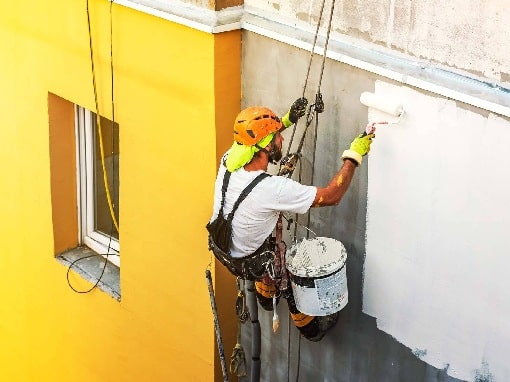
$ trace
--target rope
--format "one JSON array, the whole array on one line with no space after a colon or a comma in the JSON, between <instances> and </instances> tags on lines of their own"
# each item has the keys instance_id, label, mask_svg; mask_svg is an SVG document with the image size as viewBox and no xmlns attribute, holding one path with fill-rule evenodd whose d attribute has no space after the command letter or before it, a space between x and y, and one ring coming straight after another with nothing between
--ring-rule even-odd
<instances>
[{"instance_id":1,"label":"rope","mask_svg":"<svg viewBox=\"0 0 510 382\"><path fill-rule=\"evenodd\" d=\"M292 325L290 314L288 316L288 323L287 328L288 326L287 336L288 334L287 343L287 382L290 382L290 333L291 323Z\"/></svg>"},{"instance_id":2,"label":"rope","mask_svg":"<svg viewBox=\"0 0 510 382\"><path fill-rule=\"evenodd\" d=\"M316 114L316 120L314 132L313 148L313 152L314 154L312 158L311 175L311 184L313 184L314 180L315 165L316 155L315 156L316 150L317 141L318 119L318 114ZM310 227L311 221L311 209L309 209L307 213L307 227ZM308 239L310 235L310 230L307 230L306 234L306 238Z\"/></svg>"},{"instance_id":3,"label":"rope","mask_svg":"<svg viewBox=\"0 0 510 382\"><path fill-rule=\"evenodd\" d=\"M320 92L320 88L324 70L326 57L327 49L329 42L330 35L332 22L333 13L334 13L335 0L333 0L332 3L330 13L325 44L323 54L322 64L320 78L319 76L319 81L317 93L319 94Z\"/></svg>"},{"instance_id":4,"label":"rope","mask_svg":"<svg viewBox=\"0 0 510 382\"><path fill-rule=\"evenodd\" d=\"M296 152L291 155L290 152L295 135L297 123L294 126L287 150L286 156L282 162L279 175L286 175L290 177L293 173L299 163L299 172L298 181L301 182L302 175L301 152L306 134L311 123L315 120L313 146L313 153L311 175L311 184L313 184L315 173L315 167L318 125L319 121L319 113L324 112L324 104L321 93L321 86L324 72L326 57L330 36L335 3L335 0L332 0L325 43L324 47L320 73L314 104L309 106L306 116L306 124ZM313 58L325 4L325 0L323 0L310 54L309 61L302 93L304 98L308 82ZM289 318L288 334L287 353L287 381L290 381L290 316ZM298 356L296 368L296 382L298 382L300 374L301 344L301 337L299 334L298 339L298 348L297 350ZM311 222L310 209L307 214L306 237L308 238L311 231L309 228ZM294 220L294 236L293 240L296 240L297 235L298 219L297 213Z\"/></svg>"},{"instance_id":5,"label":"rope","mask_svg":"<svg viewBox=\"0 0 510 382\"><path fill-rule=\"evenodd\" d=\"M308 82L315 49L317 43L319 31L325 5L325 0L323 0L320 11L317 25L312 46L310 53L306 75L304 84L302 92L302 96L304 98ZM325 44L323 52L323 57L322 61L318 87L317 94L320 94L320 89L324 71L326 54L330 36L334 6L335 0L333 0L331 8L327 31ZM292 133L287 150L286 156L289 156L296 130L296 124L293 129ZM312 109L313 108L309 108L308 115ZM317 102L317 96L316 99Z\"/></svg>"},{"instance_id":6,"label":"rope","mask_svg":"<svg viewBox=\"0 0 510 382\"><path fill-rule=\"evenodd\" d=\"M320 22L322 19L323 12L325 5L325 0L323 0L319 15L317 26L314 37L314 39L310 53L309 62L307 70L307 72L303 89L302 96L304 97L310 72L314 53L316 44L318 37L320 26Z\"/></svg>"},{"instance_id":7,"label":"rope","mask_svg":"<svg viewBox=\"0 0 510 382\"><path fill-rule=\"evenodd\" d=\"M300 363L301 353L300 355L301 349L301 335L299 335L298 338L298 348L297 352L298 356L297 366L296 377L296 382L299 382L300 368Z\"/></svg>"}]
</instances>

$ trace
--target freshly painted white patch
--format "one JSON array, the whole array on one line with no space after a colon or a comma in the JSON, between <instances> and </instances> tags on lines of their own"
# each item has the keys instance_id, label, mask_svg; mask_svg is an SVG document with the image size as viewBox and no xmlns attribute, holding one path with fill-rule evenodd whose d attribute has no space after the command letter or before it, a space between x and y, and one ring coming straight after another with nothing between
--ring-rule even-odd
<instances>
[{"instance_id":1,"label":"freshly painted white patch","mask_svg":"<svg viewBox=\"0 0 510 382\"><path fill-rule=\"evenodd\" d=\"M363 311L376 318L378 327L411 349L420 349L420 358L435 367L448 369L448 375L464 380L472 380L482 365L486 365L495 381L510 381L510 364L507 357L510 352L510 283L508 276L510 265L510 250L508 244L510 226L510 123L492 113L486 117L459 107L454 101L425 95L406 87L376 82L375 94L402 100L405 114L398 124L378 127L369 157L366 251L364 278ZM370 118L376 118L374 110L369 110Z\"/></svg>"}]
</instances>

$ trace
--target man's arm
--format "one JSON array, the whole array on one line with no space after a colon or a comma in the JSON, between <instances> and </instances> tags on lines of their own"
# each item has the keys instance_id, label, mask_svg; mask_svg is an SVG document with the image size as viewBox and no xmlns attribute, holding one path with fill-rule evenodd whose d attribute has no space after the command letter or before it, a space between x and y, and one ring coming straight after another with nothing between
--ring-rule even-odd
<instances>
[{"instance_id":1,"label":"man's arm","mask_svg":"<svg viewBox=\"0 0 510 382\"><path fill-rule=\"evenodd\" d=\"M340 169L325 188L317 187L317 192L312 207L317 207L337 205L340 201L347 190L355 173L356 167L360 165L363 157L370 151L370 147L374 134L361 134L352 141L349 149L344 151L342 158L345 161Z\"/></svg>"},{"instance_id":2,"label":"man's arm","mask_svg":"<svg viewBox=\"0 0 510 382\"><path fill-rule=\"evenodd\" d=\"M341 168L325 188L317 187L317 192L312 207L319 207L337 205L347 190L354 175L357 165L355 161L351 159L346 159Z\"/></svg>"}]
</instances>

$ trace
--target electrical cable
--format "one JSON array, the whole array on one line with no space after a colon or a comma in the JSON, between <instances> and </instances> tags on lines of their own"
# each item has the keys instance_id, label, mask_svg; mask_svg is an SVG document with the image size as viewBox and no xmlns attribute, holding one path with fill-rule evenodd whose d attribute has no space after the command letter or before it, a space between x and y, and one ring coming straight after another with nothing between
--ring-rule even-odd
<instances>
[{"instance_id":1,"label":"electrical cable","mask_svg":"<svg viewBox=\"0 0 510 382\"><path fill-rule=\"evenodd\" d=\"M91 61L94 98L96 110L96 121L98 130L100 149L101 162L103 173L103 180L105 187L106 195L110 214L116 229L119 231L119 226L116 219L109 189L104 157L104 151L102 135L102 128L100 120L96 81L95 76L95 69L93 55L93 49L91 29L89 5L89 0L87 0L87 13L89 37ZM112 26L110 25L110 61L112 70L111 74L112 82L112 105L113 103L113 77L112 32ZM111 16L113 0L110 0L110 24L112 20Z\"/></svg>"},{"instance_id":2,"label":"electrical cable","mask_svg":"<svg viewBox=\"0 0 510 382\"><path fill-rule=\"evenodd\" d=\"M72 261L68 267L66 275L67 283L72 290L77 293L89 293L97 287L103 276L107 266L109 256L113 255L110 252L114 227L119 234L119 226L116 220L114 206L111 200L105 163L104 154L104 150L102 133L99 110L93 53L93 46L90 17L89 0L86 0L86 6L87 20L89 39L89 47L91 64L94 98L96 109L96 125L98 132L100 147L101 163L103 175L103 181L105 188L108 205L112 222L110 232L106 254L95 254L82 257ZM69 277L70 271L76 263L85 259L100 256L105 259L100 275L92 286L86 290L78 290L72 286ZM114 0L110 0L109 12L110 30L110 59L111 83L112 129L112 153L112 171L113 195L114 201L116 197L115 176L115 116L114 93L113 54L113 24L112 9ZM117 253L115 256L119 256Z\"/></svg>"}]
</instances>

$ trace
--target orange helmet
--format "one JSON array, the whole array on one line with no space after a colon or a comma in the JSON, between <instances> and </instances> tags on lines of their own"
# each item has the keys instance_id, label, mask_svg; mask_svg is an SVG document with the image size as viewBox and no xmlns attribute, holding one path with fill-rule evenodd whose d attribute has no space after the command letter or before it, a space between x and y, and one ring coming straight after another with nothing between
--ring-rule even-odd
<instances>
[{"instance_id":1,"label":"orange helmet","mask_svg":"<svg viewBox=\"0 0 510 382\"><path fill-rule=\"evenodd\" d=\"M240 112L236 118L234 126L234 140L239 143L248 146L252 146L270 134L279 130L283 127L282 123L275 113L266 107L248 107Z\"/></svg>"}]
</instances>

